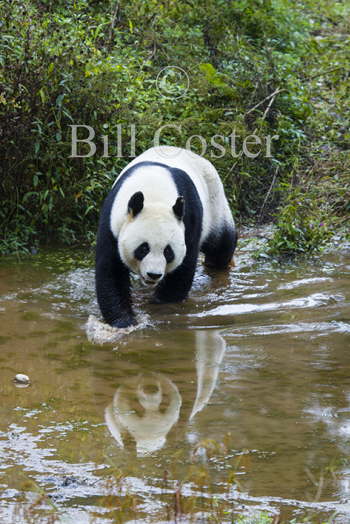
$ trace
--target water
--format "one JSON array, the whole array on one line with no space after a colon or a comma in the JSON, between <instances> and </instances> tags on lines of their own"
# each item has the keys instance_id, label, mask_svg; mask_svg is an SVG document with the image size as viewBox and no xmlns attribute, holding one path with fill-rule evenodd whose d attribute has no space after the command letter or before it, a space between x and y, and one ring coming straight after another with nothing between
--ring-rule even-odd
<instances>
[{"instance_id":1,"label":"water","mask_svg":"<svg viewBox=\"0 0 350 524\"><path fill-rule=\"evenodd\" d=\"M135 296L141 328L101 346L88 341L84 327L89 315L99 316L95 300L92 263L85 253L63 251L46 253L19 261L3 260L0 266L1 372L0 465L0 523L48 522L56 516L66 523L114 522L235 522L238 515L254 516L262 511L286 522L324 522L332 518L336 523L350 523L350 248L343 247L301 265L275 265L253 261L249 255L254 246L242 243L230 272L214 276L199 265L191 296L185 303L161 306L147 304L147 293L136 286ZM12 380L17 373L25 373L31 379L31 386L19 388Z\"/></svg>"}]
</instances>

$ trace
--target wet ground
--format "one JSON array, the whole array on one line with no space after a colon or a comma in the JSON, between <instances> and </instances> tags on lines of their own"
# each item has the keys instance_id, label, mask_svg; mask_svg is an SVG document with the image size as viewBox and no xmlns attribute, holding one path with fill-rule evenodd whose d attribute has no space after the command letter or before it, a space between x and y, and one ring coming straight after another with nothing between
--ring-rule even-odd
<instances>
[{"instance_id":1,"label":"wet ground","mask_svg":"<svg viewBox=\"0 0 350 524\"><path fill-rule=\"evenodd\" d=\"M0 352L1 372L0 467L0 523L48 522L58 516L64 523L113 522L238 522L239 516L279 515L282 521L350 523L350 248L346 246L298 265L254 262L249 253L256 248L243 240L230 273L214 275L199 266L191 295L185 303L166 306L148 305L146 292L139 288L134 292L142 326L115 344L96 345L88 342L84 327L89 314L99 315L95 301L92 263L87 253L79 251L52 251L17 261L5 258L0 265ZM12 381L17 372L28 375L32 384L21 388Z\"/></svg>"}]
</instances>

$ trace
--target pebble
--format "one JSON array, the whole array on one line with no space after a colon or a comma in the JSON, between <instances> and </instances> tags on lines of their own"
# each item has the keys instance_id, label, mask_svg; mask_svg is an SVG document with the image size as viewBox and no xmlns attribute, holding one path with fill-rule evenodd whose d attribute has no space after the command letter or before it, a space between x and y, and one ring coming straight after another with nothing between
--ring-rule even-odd
<instances>
[{"instance_id":1,"label":"pebble","mask_svg":"<svg viewBox=\"0 0 350 524\"><path fill-rule=\"evenodd\" d=\"M28 376L24 374L16 374L15 378L14 376L14 381L16 385L24 387L24 386L28 386L30 384L30 380Z\"/></svg>"}]
</instances>

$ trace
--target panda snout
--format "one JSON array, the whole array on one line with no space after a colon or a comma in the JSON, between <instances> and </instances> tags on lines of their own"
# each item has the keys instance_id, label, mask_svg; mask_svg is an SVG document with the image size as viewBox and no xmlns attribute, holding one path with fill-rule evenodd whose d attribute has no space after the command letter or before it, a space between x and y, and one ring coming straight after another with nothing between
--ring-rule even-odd
<instances>
[{"instance_id":1,"label":"panda snout","mask_svg":"<svg viewBox=\"0 0 350 524\"><path fill-rule=\"evenodd\" d=\"M164 273L154 273L150 271L151 272L146 272L141 274L141 277L143 284L149 287L153 287L157 286L159 282L160 282L164 275Z\"/></svg>"},{"instance_id":2,"label":"panda snout","mask_svg":"<svg viewBox=\"0 0 350 524\"><path fill-rule=\"evenodd\" d=\"M147 272L147 276L151 281L155 281L159 280L162 276L162 274L161 273L157 273Z\"/></svg>"}]
</instances>

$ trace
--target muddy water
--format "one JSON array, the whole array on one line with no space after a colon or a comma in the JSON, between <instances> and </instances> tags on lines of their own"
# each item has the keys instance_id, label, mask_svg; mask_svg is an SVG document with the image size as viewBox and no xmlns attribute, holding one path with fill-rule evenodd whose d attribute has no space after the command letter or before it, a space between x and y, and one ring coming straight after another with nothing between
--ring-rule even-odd
<instances>
[{"instance_id":1,"label":"muddy water","mask_svg":"<svg viewBox=\"0 0 350 524\"><path fill-rule=\"evenodd\" d=\"M136 288L135 295L143 326L117 343L100 346L88 342L84 328L88 314L98 314L94 296L93 272L89 256L80 252L50 252L19 261L3 260L0 266L0 357L1 367L0 472L0 522L17 523L30 521L45 522L50 511L68 523L109 522L163 522L177 519L207 522L210 516L218 522L234 522L237 515L279 514L284 522L326 522L350 523L350 249L345 247L302 265L274 265L253 262L244 241L229 274L212 275L199 266L190 299L182 304L164 306L148 305L145 291ZM17 372L29 375L32 385L20 388L12 381Z\"/></svg>"}]
</instances>

